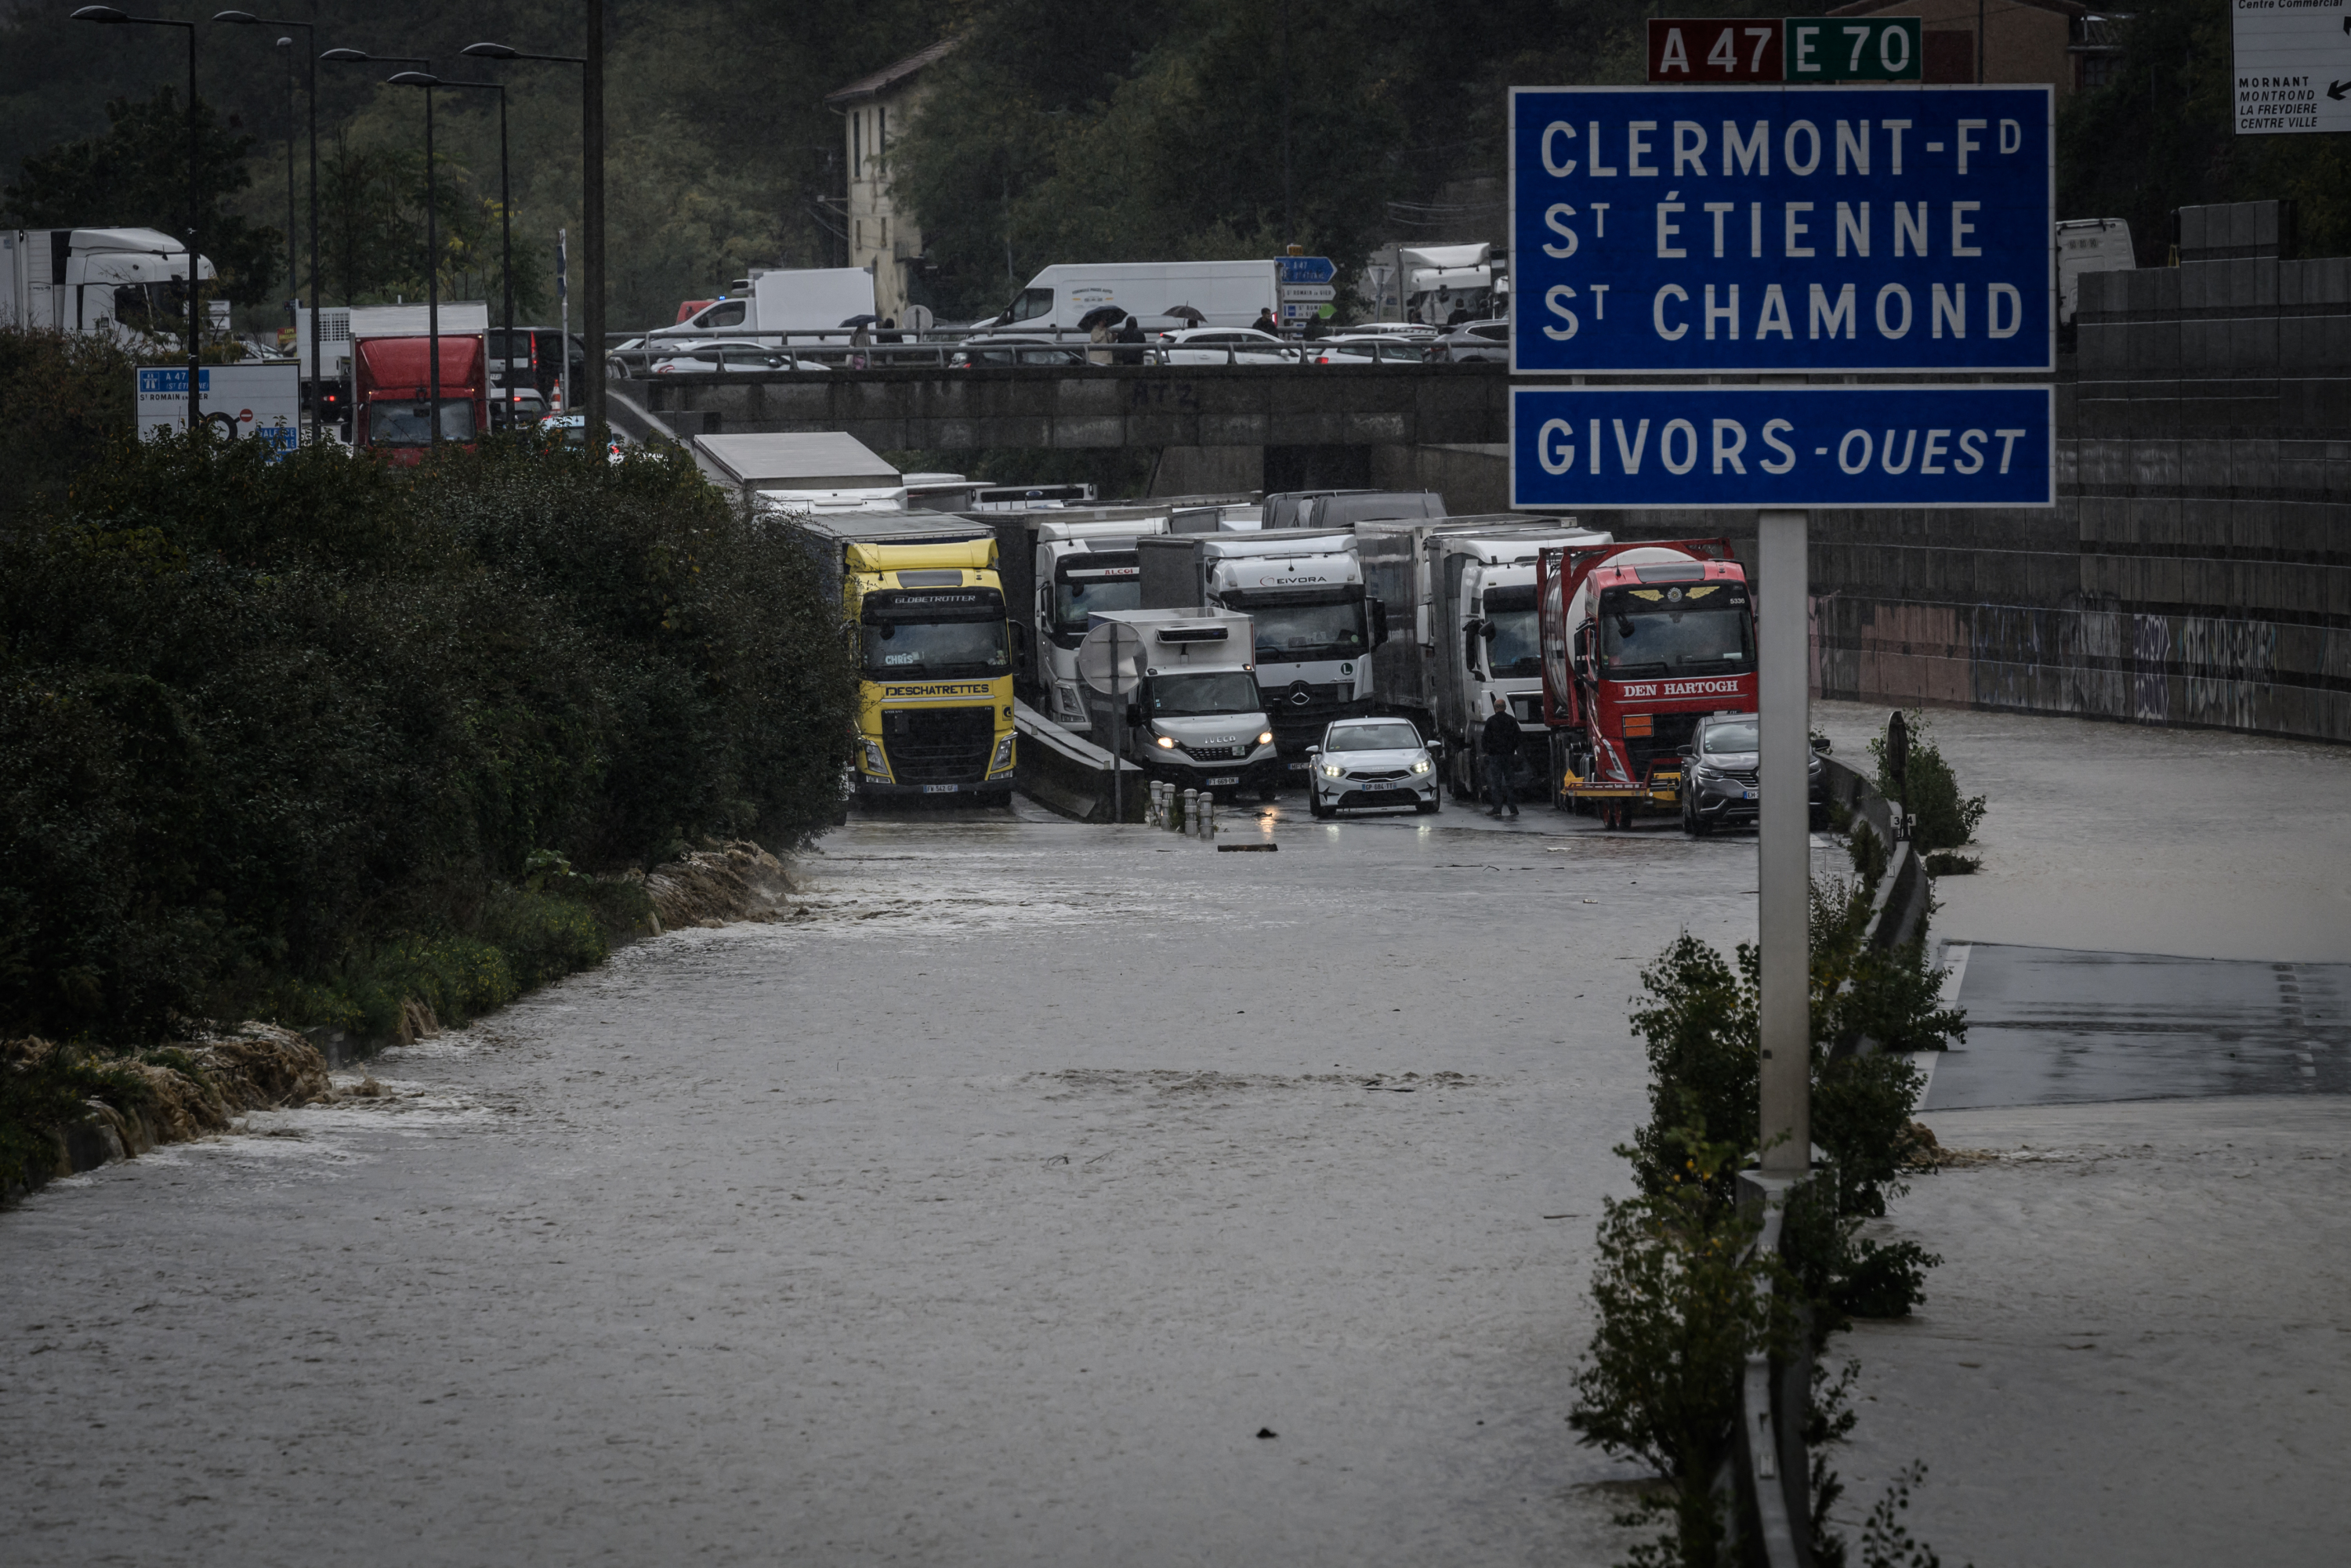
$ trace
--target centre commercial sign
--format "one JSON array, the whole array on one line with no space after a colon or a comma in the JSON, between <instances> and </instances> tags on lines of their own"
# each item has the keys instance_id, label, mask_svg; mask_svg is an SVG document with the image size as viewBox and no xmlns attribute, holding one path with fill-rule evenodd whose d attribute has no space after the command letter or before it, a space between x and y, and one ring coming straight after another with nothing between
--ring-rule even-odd
<instances>
[{"instance_id":1,"label":"centre commercial sign","mask_svg":"<svg viewBox=\"0 0 2351 1568\"><path fill-rule=\"evenodd\" d=\"M1519 377L2049 374L2055 356L2053 94L2049 87L1849 86L1826 88L1719 85L1687 88L1514 89L1511 95L1512 372ZM1512 395L1513 505L1528 507L1977 507L2053 504L2053 393L2048 385L1575 386L1520 384Z\"/></svg>"}]
</instances>

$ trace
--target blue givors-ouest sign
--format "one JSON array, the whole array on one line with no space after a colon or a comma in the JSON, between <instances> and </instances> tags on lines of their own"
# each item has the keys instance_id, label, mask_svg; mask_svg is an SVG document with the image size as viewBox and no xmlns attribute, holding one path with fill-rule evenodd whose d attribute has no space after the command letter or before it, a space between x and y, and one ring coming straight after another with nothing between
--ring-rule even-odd
<instances>
[{"instance_id":1,"label":"blue givors-ouest sign","mask_svg":"<svg viewBox=\"0 0 2351 1568\"><path fill-rule=\"evenodd\" d=\"M2053 92L2047 87L1716 87L1511 89L1513 368L1517 372L1675 373L2051 371L2054 363Z\"/></svg>"},{"instance_id":2,"label":"blue givors-ouest sign","mask_svg":"<svg viewBox=\"0 0 2351 1568\"><path fill-rule=\"evenodd\" d=\"M1511 391L1512 503L1519 507L1581 507L1610 509L2037 507L2053 505L2053 391L2048 386L1519 386Z\"/></svg>"}]
</instances>

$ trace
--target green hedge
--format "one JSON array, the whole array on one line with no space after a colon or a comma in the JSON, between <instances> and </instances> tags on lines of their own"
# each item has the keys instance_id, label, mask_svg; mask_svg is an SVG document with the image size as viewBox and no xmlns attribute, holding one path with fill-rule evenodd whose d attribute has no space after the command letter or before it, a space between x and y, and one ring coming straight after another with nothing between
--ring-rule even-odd
<instances>
[{"instance_id":1,"label":"green hedge","mask_svg":"<svg viewBox=\"0 0 2351 1568\"><path fill-rule=\"evenodd\" d=\"M602 955L607 933L639 917L585 876L647 863L701 836L747 836L786 849L828 823L838 806L853 710L854 681L813 570L798 547L732 510L682 456L633 455L624 465L498 443L418 467L392 468L327 446L269 464L256 445L199 435L138 445L123 440L0 538L0 1031L115 1041L165 1034L187 1019L262 1014L296 1021L381 1022L403 985L454 1019Z\"/></svg>"}]
</instances>

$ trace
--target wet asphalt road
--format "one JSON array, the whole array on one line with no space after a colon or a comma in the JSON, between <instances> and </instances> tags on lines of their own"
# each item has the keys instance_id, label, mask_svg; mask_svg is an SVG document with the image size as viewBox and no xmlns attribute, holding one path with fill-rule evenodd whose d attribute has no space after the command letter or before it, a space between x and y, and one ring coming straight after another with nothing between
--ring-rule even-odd
<instances>
[{"instance_id":1,"label":"wet asphalt road","mask_svg":"<svg viewBox=\"0 0 2351 1568\"><path fill-rule=\"evenodd\" d=\"M1278 853L1228 854L1146 830L1078 828L1024 805L1001 815L858 821L809 862L813 917L790 925L672 933L468 1030L378 1059L392 1099L252 1118L250 1131L59 1182L0 1220L0 1427L24 1437L0 1514L8 1563L1602 1563L1627 1473L1573 1446L1564 1425L1599 1199L1625 1187L1612 1148L1644 1114L1645 1071L1624 1021L1637 969L1685 927L1725 946L1752 936L1753 841L1617 833L1531 811L1515 826L1465 811L1316 825L1292 807L1228 820L1228 841L1270 837ZM2249 1207L2268 1171L2342 1141L2344 1096L2302 1092L2298 1142L2247 1166L2208 1167L2194 1149L2127 1188L2045 1187L2097 1162L1946 1172L1887 1222L1951 1257L1920 1320L1860 1336L1869 1376L1855 1497L1921 1452L1936 1459L1935 1541L1949 1562L2210 1562L2179 1508L2237 1497L2292 1509L2267 1449L2197 1450L2196 1486L2146 1479L2176 1430L2110 1421L2062 1340L2096 1302L2103 1333L2198 1349L2134 1385L2155 1403L2252 1387L2282 1354L2318 1389L2349 1388L2338 1328L2272 1346L2241 1332L2268 1301L2330 1300L2304 1207ZM2052 977L2085 969L2176 987L2175 967L2036 956L2025 943L2116 952L2150 930L2192 956L2262 936L2248 915L2209 941L2143 900L2079 901L2074 866L2117 863L2067 791L2019 780L1987 830L1987 875L1945 884L1947 934L1973 944L1961 1001L1986 1010L1970 1061L1938 1063L1935 1092L2046 1102L2095 1072L2197 1095L2227 1080L2193 1036L2149 1030L2083 1046L2082 1009ZM1972 780L2041 761L2128 780L2145 737L2121 728L1954 716L1952 751ZM2331 909L2334 867L2271 852L2236 828L2230 852L2267 880L2251 894L2185 841L2133 844L2134 887L2195 872L2216 909ZM2240 1290L2228 1309L2168 1308L2144 1266L2164 1245ZM1947 1140L2091 1136L2025 1110L1936 1112ZM2329 942L2302 931L2283 943L2306 1028L2323 1030ZM2262 1097L2104 1110L2108 1142L2212 1103L2262 1121ZM2242 791L2304 787L2333 764L2286 749L2241 771ZM2004 1396L1943 1371L1955 1343L2001 1344ZM2080 1517L2127 1520L2048 1554L2015 1550ZM2241 1002L2274 1024L2285 989L2265 964ZM2170 1197L2205 1179L2223 1184L2179 1231ZM2295 1540L2332 1539L2326 1506L2307 1506ZM2235 737L2158 737L2156 746L2228 753ZM2214 1430L2261 1429L2241 1400ZM2324 848L2337 821L2296 826Z\"/></svg>"}]
</instances>

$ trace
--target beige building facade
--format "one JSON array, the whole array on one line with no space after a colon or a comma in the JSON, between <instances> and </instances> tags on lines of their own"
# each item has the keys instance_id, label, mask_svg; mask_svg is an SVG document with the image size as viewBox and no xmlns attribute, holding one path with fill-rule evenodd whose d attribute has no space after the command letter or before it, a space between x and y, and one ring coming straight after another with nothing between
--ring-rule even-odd
<instances>
[{"instance_id":1,"label":"beige building facade","mask_svg":"<svg viewBox=\"0 0 2351 1568\"><path fill-rule=\"evenodd\" d=\"M1917 16L1922 21L1925 79L1930 83L2052 84L2061 103L2073 90L2099 84L2117 50L2105 18L2074 0L1857 0L1827 12L1830 16Z\"/></svg>"},{"instance_id":2,"label":"beige building facade","mask_svg":"<svg viewBox=\"0 0 2351 1568\"><path fill-rule=\"evenodd\" d=\"M924 249L918 223L897 209L891 192L887 159L889 151L918 110L926 90L924 70L953 49L954 40L944 40L826 95L825 103L843 118L845 192L840 209L851 264L874 274L877 313L903 324L905 319L912 272Z\"/></svg>"}]
</instances>

